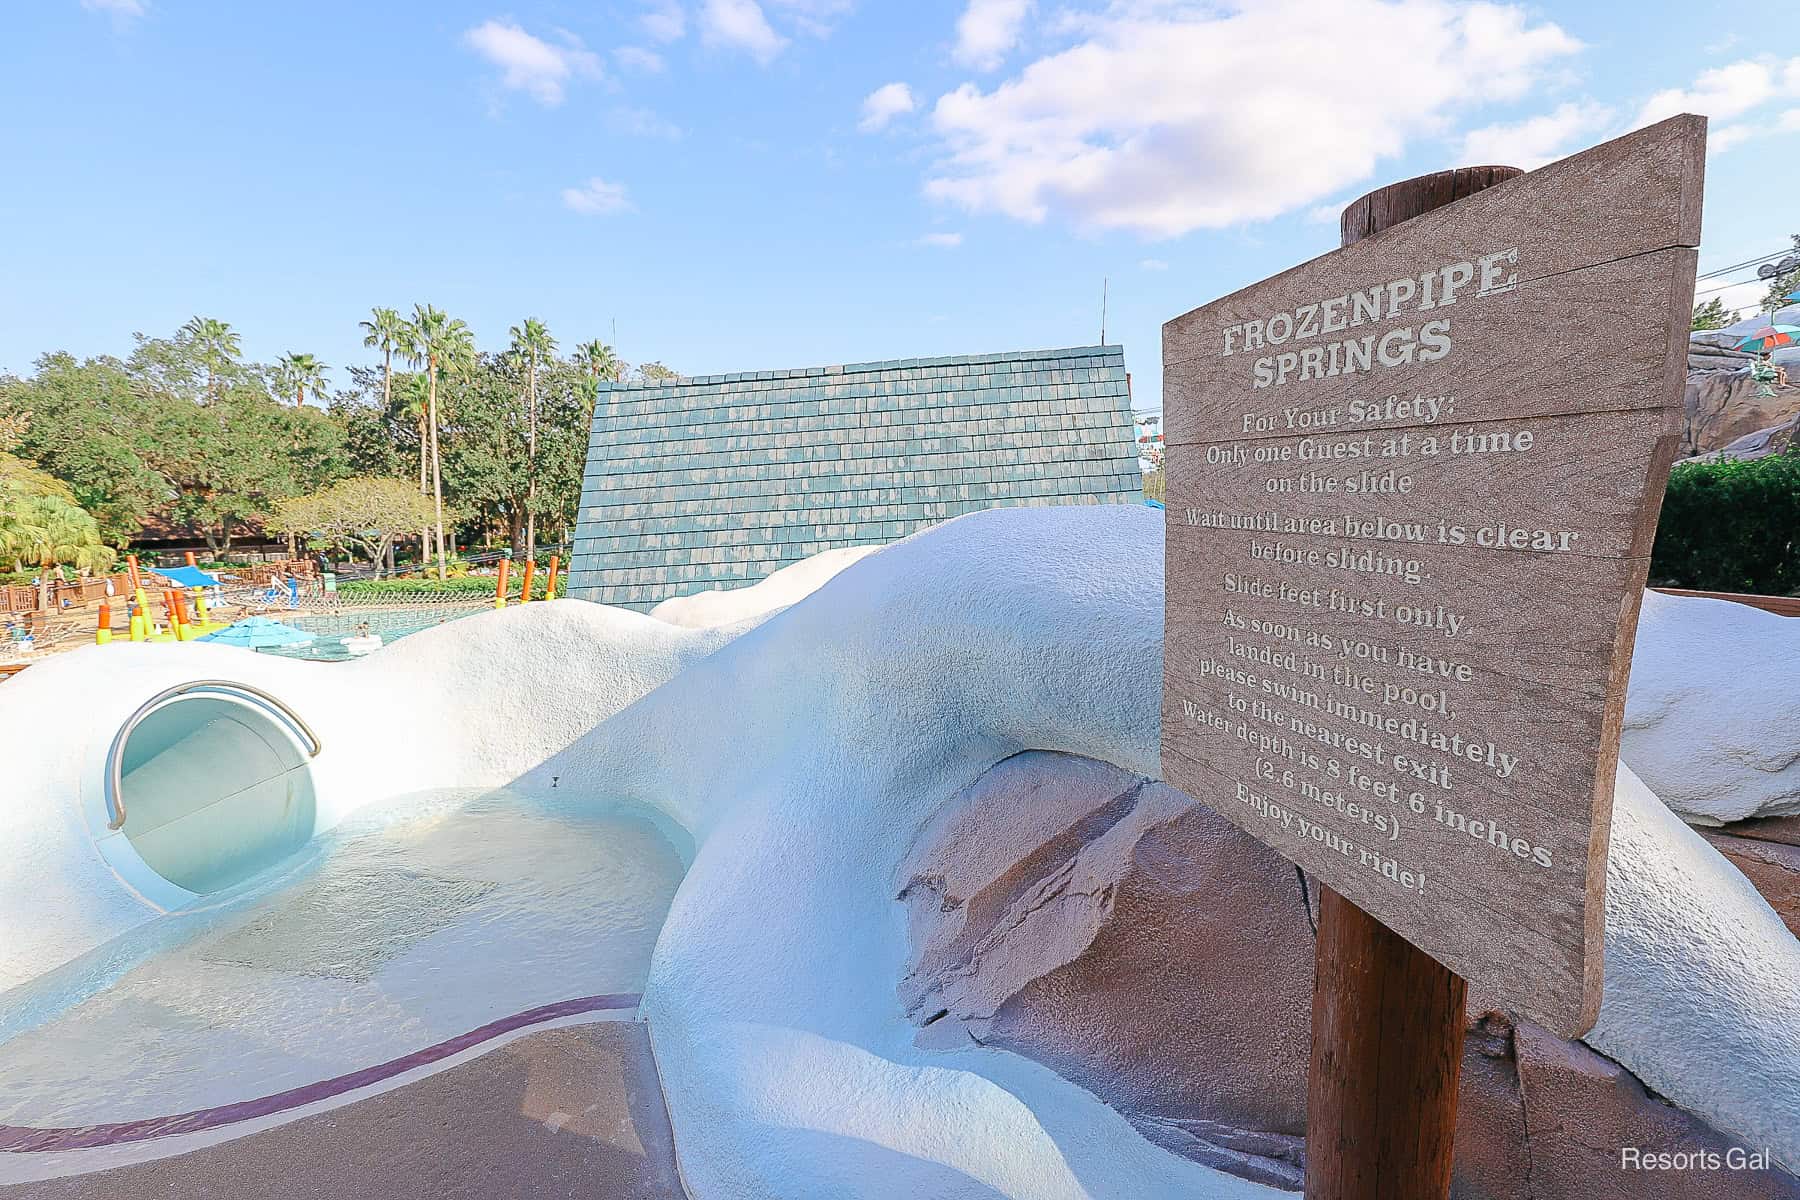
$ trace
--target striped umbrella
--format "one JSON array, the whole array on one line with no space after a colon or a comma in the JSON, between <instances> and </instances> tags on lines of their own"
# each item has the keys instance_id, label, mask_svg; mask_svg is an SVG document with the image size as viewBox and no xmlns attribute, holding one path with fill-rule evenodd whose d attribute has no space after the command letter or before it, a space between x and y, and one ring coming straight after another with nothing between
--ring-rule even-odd
<instances>
[{"instance_id":1,"label":"striped umbrella","mask_svg":"<svg viewBox=\"0 0 1800 1200\"><path fill-rule=\"evenodd\" d=\"M1800 326L1784 325L1770 325L1758 330L1737 344L1737 349L1754 353L1763 353L1779 348L1796 344L1795 334L1800 334Z\"/></svg>"}]
</instances>

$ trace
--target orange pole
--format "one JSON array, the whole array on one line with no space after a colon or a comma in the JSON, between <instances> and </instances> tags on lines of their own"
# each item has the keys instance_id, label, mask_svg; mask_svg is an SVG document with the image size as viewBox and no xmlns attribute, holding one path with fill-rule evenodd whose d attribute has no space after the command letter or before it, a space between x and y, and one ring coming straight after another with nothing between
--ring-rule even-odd
<instances>
[{"instance_id":1,"label":"orange pole","mask_svg":"<svg viewBox=\"0 0 1800 1200\"><path fill-rule=\"evenodd\" d=\"M532 598L532 588L535 565L534 559L528 558L525 564L522 582L522 593L521 602L529 602Z\"/></svg>"},{"instance_id":2,"label":"orange pole","mask_svg":"<svg viewBox=\"0 0 1800 1200\"><path fill-rule=\"evenodd\" d=\"M495 603L495 608L504 608L506 604L510 559L502 558L498 564Z\"/></svg>"},{"instance_id":3,"label":"orange pole","mask_svg":"<svg viewBox=\"0 0 1800 1200\"><path fill-rule=\"evenodd\" d=\"M549 561L545 600L554 600L559 566L559 557L553 554Z\"/></svg>"},{"instance_id":4,"label":"orange pole","mask_svg":"<svg viewBox=\"0 0 1800 1200\"><path fill-rule=\"evenodd\" d=\"M194 551L187 551L185 554L186 565L190 567L197 567L196 555Z\"/></svg>"},{"instance_id":5,"label":"orange pole","mask_svg":"<svg viewBox=\"0 0 1800 1200\"><path fill-rule=\"evenodd\" d=\"M104 601L99 606L98 610L96 634L96 644L105 645L112 641L111 616L110 604Z\"/></svg>"}]
</instances>

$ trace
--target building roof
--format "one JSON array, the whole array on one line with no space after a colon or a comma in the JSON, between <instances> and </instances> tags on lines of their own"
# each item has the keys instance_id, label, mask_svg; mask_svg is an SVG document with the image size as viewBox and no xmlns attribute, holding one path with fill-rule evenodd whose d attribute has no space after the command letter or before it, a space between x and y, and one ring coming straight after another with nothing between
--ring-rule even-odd
<instances>
[{"instance_id":1,"label":"building roof","mask_svg":"<svg viewBox=\"0 0 1800 1200\"><path fill-rule=\"evenodd\" d=\"M1122 348L1113 346L922 359L706 376L668 382L601 385L571 566L570 595L641 608L678 594L754 583L782 566L830 548L897 540L928 524L994 505L1139 502L1141 486Z\"/></svg>"}]
</instances>

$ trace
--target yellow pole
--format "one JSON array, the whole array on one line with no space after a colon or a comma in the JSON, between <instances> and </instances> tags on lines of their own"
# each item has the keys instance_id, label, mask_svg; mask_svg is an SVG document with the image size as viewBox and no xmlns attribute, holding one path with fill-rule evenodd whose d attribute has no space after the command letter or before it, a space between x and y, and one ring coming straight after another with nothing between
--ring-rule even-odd
<instances>
[{"instance_id":1,"label":"yellow pole","mask_svg":"<svg viewBox=\"0 0 1800 1200\"><path fill-rule=\"evenodd\" d=\"M205 632L210 625L206 600L203 587L196 587L192 590L196 619L201 631Z\"/></svg>"},{"instance_id":2,"label":"yellow pole","mask_svg":"<svg viewBox=\"0 0 1800 1200\"><path fill-rule=\"evenodd\" d=\"M103 603L99 606L97 621L96 634L96 645L107 645L112 641L111 618L111 609L109 604Z\"/></svg>"}]
</instances>

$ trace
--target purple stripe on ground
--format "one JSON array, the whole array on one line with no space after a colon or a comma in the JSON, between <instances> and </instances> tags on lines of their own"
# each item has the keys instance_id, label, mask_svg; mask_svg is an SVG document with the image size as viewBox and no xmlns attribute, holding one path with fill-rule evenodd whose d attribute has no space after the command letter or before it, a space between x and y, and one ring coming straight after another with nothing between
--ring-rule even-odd
<instances>
[{"instance_id":1,"label":"purple stripe on ground","mask_svg":"<svg viewBox=\"0 0 1800 1200\"><path fill-rule=\"evenodd\" d=\"M0 1125L0 1152L25 1153L87 1149L196 1132L275 1114L349 1092L452 1056L497 1037L530 1026L582 1013L637 1008L641 997L635 994L587 996L542 1006L496 1020L467 1033L388 1062L272 1095L176 1115L101 1125L45 1129Z\"/></svg>"}]
</instances>

